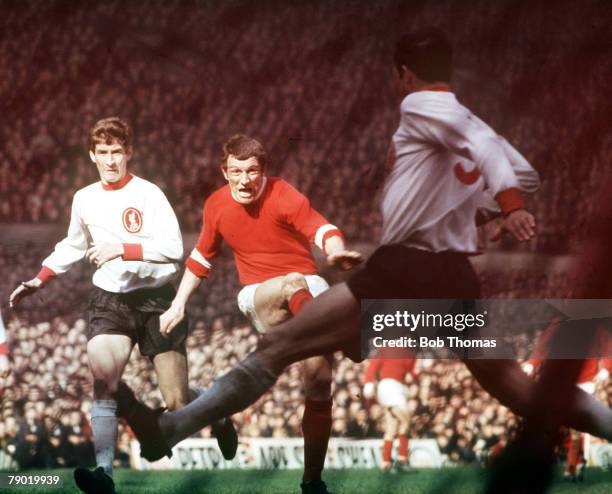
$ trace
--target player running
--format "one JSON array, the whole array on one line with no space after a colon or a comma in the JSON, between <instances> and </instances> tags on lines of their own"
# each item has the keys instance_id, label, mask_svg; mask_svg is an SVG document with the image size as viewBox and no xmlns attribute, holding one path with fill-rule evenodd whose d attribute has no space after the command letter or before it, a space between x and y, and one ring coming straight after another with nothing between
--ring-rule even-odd
<instances>
[{"instance_id":1,"label":"player running","mask_svg":"<svg viewBox=\"0 0 612 494\"><path fill-rule=\"evenodd\" d=\"M186 352L187 320L182 321L170 338L163 338L159 332L159 316L169 307L176 290L169 283L176 276L183 253L182 237L174 211L161 190L155 185L128 172L127 165L132 156L132 130L126 122L116 116L98 121L89 133L89 154L99 173L101 180L76 192L73 199L71 217L67 235L43 262L40 272L32 279L22 283L10 294L10 307L16 307L20 300L39 290L85 257L97 267L93 277L94 288L88 303L88 335L87 353L94 380L94 398L91 419L97 467L93 472L83 468L75 469L75 479L79 489L89 493L114 493L112 465L117 437L117 404L112 397L136 342L141 353L151 359L157 375L161 393L168 409L175 410L189 402ZM237 442L231 422L226 421L216 427L217 436L229 441L224 455L234 456Z\"/></svg>"},{"instance_id":2,"label":"player running","mask_svg":"<svg viewBox=\"0 0 612 494\"><path fill-rule=\"evenodd\" d=\"M539 185L538 175L524 158L501 137L457 101L451 90L452 49L447 39L435 30L402 37L396 46L395 63L403 96L400 125L394 135L391 151L392 167L384 188L382 202L383 222L382 243L367 262L365 269L354 274L348 282L337 284L308 304L308 309L267 332L256 351L219 379L208 392L182 409L160 416L135 400L128 387L120 385L117 395L129 423L134 424L145 455L154 458L167 454L169 447L220 417L244 409L270 388L287 365L305 358L341 350L359 360L360 337L359 316L361 299L479 299L480 283L467 256L477 252L476 212L485 194L494 199L504 215L501 229L522 242L535 236L535 219L524 207L521 191L534 191ZM519 415L530 414L532 383L515 360L472 359L464 361L474 376L486 390ZM607 438L612 438L612 412L576 387L572 407L563 411L568 425Z\"/></svg>"},{"instance_id":3,"label":"player running","mask_svg":"<svg viewBox=\"0 0 612 494\"><path fill-rule=\"evenodd\" d=\"M187 301L211 270L211 262L218 253L223 239L232 248L243 288L238 295L238 307L247 316L258 331L265 334L272 327L299 313L307 302L329 288L325 280L319 276L310 248L312 242L326 254L328 265L349 268L361 260L360 254L346 250L341 232L310 206L308 199L282 179L266 176L267 157L264 147L255 139L242 135L235 135L224 144L221 170L228 184L212 194L205 203L203 211L203 226L198 242L186 262L186 269L176 296L169 310L160 317L160 330L163 335L171 336L183 319ZM304 471L302 491L308 493L324 493L328 491L321 479L331 427L331 395L332 355L311 357L301 363L304 381L305 405L302 427L304 438Z\"/></svg>"},{"instance_id":4,"label":"player running","mask_svg":"<svg viewBox=\"0 0 612 494\"><path fill-rule=\"evenodd\" d=\"M393 442L397 436L399 443L397 465L400 469L405 469L409 466L408 457L409 448L408 437L411 416L406 395L405 380L407 375L414 375L415 358L408 358L407 352L384 348L378 351L375 357L370 360L364 376L363 397L371 400L375 395L379 404L384 407L385 421L385 427L382 457L382 470L389 471L393 467L392 456ZM379 385L373 384L376 379Z\"/></svg>"}]
</instances>

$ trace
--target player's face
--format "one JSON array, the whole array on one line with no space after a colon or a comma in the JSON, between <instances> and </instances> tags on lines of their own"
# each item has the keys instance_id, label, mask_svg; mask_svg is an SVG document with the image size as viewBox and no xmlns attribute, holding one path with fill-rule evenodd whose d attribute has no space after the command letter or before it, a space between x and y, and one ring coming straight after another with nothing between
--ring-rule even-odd
<instances>
[{"instance_id":1,"label":"player's face","mask_svg":"<svg viewBox=\"0 0 612 494\"><path fill-rule=\"evenodd\" d=\"M244 160L239 160L230 155L227 160L227 167L222 169L223 175L229 184L232 196L236 201L242 204L250 204L256 201L263 183L263 171L255 156Z\"/></svg>"},{"instance_id":2,"label":"player's face","mask_svg":"<svg viewBox=\"0 0 612 494\"><path fill-rule=\"evenodd\" d=\"M107 184L111 184L119 181L127 174L127 164L132 155L131 150L127 150L119 143L116 141L110 144L96 144L94 151L90 151L90 158L96 164L102 183Z\"/></svg>"}]
</instances>

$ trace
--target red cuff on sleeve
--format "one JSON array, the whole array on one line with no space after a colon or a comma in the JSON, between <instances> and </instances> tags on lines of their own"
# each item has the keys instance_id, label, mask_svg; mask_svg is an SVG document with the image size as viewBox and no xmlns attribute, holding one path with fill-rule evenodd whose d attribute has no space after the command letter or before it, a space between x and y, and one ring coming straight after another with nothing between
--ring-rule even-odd
<instances>
[{"instance_id":1,"label":"red cuff on sleeve","mask_svg":"<svg viewBox=\"0 0 612 494\"><path fill-rule=\"evenodd\" d=\"M55 272L49 268L45 266L42 266L41 270L39 272L36 276L42 283L43 285L47 283L57 276Z\"/></svg>"},{"instance_id":2,"label":"red cuff on sleeve","mask_svg":"<svg viewBox=\"0 0 612 494\"><path fill-rule=\"evenodd\" d=\"M142 244L136 243L124 243L123 246L124 252L121 258L126 261L138 261L143 259L143 251Z\"/></svg>"},{"instance_id":3,"label":"red cuff on sleeve","mask_svg":"<svg viewBox=\"0 0 612 494\"><path fill-rule=\"evenodd\" d=\"M189 256L185 262L186 268L199 278L207 278L209 274L210 269L204 266L196 261Z\"/></svg>"},{"instance_id":4,"label":"red cuff on sleeve","mask_svg":"<svg viewBox=\"0 0 612 494\"><path fill-rule=\"evenodd\" d=\"M507 214L513 211L520 209L524 209L524 204L522 196L520 192L517 188L509 188L498 193L495 197L495 199L500 206L504 214Z\"/></svg>"},{"instance_id":5,"label":"red cuff on sleeve","mask_svg":"<svg viewBox=\"0 0 612 494\"><path fill-rule=\"evenodd\" d=\"M323 251L327 256L326 244L327 240L332 237L337 236L344 240L344 236L340 230L336 228L325 233L322 240Z\"/></svg>"},{"instance_id":6,"label":"red cuff on sleeve","mask_svg":"<svg viewBox=\"0 0 612 494\"><path fill-rule=\"evenodd\" d=\"M7 343L1 343L0 346L0 355L8 355L9 352L8 345Z\"/></svg>"}]
</instances>

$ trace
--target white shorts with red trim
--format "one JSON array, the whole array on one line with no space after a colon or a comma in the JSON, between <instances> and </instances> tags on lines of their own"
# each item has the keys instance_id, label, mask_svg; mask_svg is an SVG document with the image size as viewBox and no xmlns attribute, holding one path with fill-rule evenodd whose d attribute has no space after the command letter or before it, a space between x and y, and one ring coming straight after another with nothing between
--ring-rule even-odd
<instances>
[{"instance_id":1,"label":"white shorts with red trim","mask_svg":"<svg viewBox=\"0 0 612 494\"><path fill-rule=\"evenodd\" d=\"M239 308L244 315L249 319L258 332L263 333L265 332L265 327L256 314L254 300L255 292L262 283L254 283L256 284L247 285L238 293L237 300ZM328 283L319 275L304 275L309 290L314 298L316 297L328 289L329 287Z\"/></svg>"},{"instance_id":2,"label":"white shorts with red trim","mask_svg":"<svg viewBox=\"0 0 612 494\"><path fill-rule=\"evenodd\" d=\"M377 392L377 399L380 405L386 407L403 406L407 406L406 391L405 386L400 382L394 379L387 378L382 380L378 383Z\"/></svg>"}]
</instances>

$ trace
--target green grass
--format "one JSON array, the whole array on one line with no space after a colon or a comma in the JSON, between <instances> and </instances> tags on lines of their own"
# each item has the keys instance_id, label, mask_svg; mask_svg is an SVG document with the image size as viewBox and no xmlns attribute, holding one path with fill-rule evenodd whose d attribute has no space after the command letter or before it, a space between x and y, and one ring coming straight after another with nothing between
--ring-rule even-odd
<instances>
[{"instance_id":1,"label":"green grass","mask_svg":"<svg viewBox=\"0 0 612 494\"><path fill-rule=\"evenodd\" d=\"M118 470L115 475L117 494L143 494L147 493L172 494L276 494L299 493L300 472L295 470L285 471L238 470L216 471L144 471ZM325 472L325 480L334 494L473 494L482 493L485 471L477 468L446 468L442 469L423 469L408 473L388 474L371 470L331 470ZM612 492L612 473L596 469L588 469L586 481L578 484L564 483L557 477L549 492L555 494L573 493L584 494L608 494ZM58 470L44 473L60 474L64 480L64 488L28 488L24 487L8 488L2 491L18 494L65 493L78 493L72 478L72 470Z\"/></svg>"}]
</instances>

